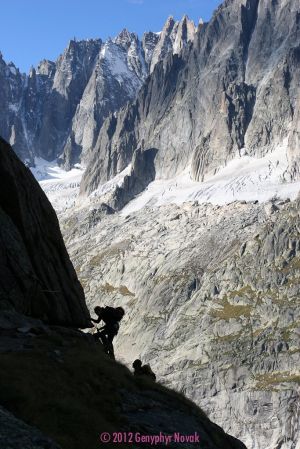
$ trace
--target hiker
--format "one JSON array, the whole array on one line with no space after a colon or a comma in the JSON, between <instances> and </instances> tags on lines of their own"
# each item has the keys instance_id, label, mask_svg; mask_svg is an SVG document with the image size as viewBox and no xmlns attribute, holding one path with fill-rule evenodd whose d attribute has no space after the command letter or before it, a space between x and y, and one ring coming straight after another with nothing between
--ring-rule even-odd
<instances>
[{"instance_id":1,"label":"hiker","mask_svg":"<svg viewBox=\"0 0 300 449\"><path fill-rule=\"evenodd\" d=\"M95 324L101 323L101 319L105 324L102 328L98 330L96 334L94 334L95 338L100 339L103 345L105 353L112 357L113 359L115 358L114 354L113 341L114 337L118 334L119 328L119 323L123 317L125 313L123 307L112 308L114 307L105 307L105 308L97 306L94 311L98 317L96 320L92 319Z\"/></svg>"},{"instance_id":2,"label":"hiker","mask_svg":"<svg viewBox=\"0 0 300 449\"><path fill-rule=\"evenodd\" d=\"M149 364L143 365L140 359L136 359L133 363L134 372L134 376L146 376L150 378L154 381L156 381L156 376L152 370Z\"/></svg>"}]
</instances>

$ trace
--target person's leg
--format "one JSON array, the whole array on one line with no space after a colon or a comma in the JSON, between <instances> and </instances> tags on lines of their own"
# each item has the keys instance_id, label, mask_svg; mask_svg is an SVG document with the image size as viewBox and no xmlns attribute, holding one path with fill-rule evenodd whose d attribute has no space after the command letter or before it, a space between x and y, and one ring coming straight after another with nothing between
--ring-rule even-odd
<instances>
[{"instance_id":1,"label":"person's leg","mask_svg":"<svg viewBox=\"0 0 300 449\"><path fill-rule=\"evenodd\" d=\"M99 342L100 336L99 337L100 333L98 330L93 334L92 335L93 337L96 342Z\"/></svg>"},{"instance_id":2,"label":"person's leg","mask_svg":"<svg viewBox=\"0 0 300 449\"><path fill-rule=\"evenodd\" d=\"M107 344L108 354L114 359L115 359L113 343L112 344L114 336L115 335L109 334L107 336Z\"/></svg>"},{"instance_id":3,"label":"person's leg","mask_svg":"<svg viewBox=\"0 0 300 449\"><path fill-rule=\"evenodd\" d=\"M103 331L99 332L98 336L103 346L105 354L109 354L109 343L107 335L107 333L104 329Z\"/></svg>"}]
</instances>

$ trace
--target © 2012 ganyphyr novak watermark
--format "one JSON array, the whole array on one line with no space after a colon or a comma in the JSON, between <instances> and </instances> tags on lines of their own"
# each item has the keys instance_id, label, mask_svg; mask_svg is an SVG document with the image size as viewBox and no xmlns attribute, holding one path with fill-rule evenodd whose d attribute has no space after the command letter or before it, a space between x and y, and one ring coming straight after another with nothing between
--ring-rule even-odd
<instances>
[{"instance_id":1,"label":"\u00a9 2012 ganyphyr novak watermark","mask_svg":"<svg viewBox=\"0 0 300 449\"><path fill-rule=\"evenodd\" d=\"M127 444L133 443L146 444L154 446L163 444L167 446L173 443L199 443L200 439L199 435L196 431L192 434L186 435L179 432L175 432L172 434L164 434L161 432L156 435L152 435L142 434L138 432L115 432L111 433L107 432L102 432L100 435L100 441L102 444L115 443L113 444L129 443Z\"/></svg>"}]
</instances>

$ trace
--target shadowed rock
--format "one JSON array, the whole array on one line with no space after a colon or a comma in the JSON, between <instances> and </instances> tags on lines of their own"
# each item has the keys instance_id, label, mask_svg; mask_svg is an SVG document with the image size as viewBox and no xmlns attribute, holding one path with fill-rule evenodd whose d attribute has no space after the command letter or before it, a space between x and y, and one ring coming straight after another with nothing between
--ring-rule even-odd
<instances>
[{"instance_id":1,"label":"shadowed rock","mask_svg":"<svg viewBox=\"0 0 300 449\"><path fill-rule=\"evenodd\" d=\"M0 137L0 271L1 275L0 296L0 307L5 308L15 308L18 312L41 319L52 324L63 324L71 326L85 327L89 325L89 314L85 304L83 290L78 280L64 244L56 215L49 201L28 168L24 166L7 143Z\"/></svg>"},{"instance_id":2,"label":"shadowed rock","mask_svg":"<svg viewBox=\"0 0 300 449\"><path fill-rule=\"evenodd\" d=\"M156 149L149 149L143 152L143 151L139 149L134 153L133 160L133 166L131 172L128 176L125 176L122 186L117 186L112 196L111 205L115 210L120 210L127 204L137 195L143 191L155 178L155 171L154 162L157 151Z\"/></svg>"},{"instance_id":3,"label":"shadowed rock","mask_svg":"<svg viewBox=\"0 0 300 449\"><path fill-rule=\"evenodd\" d=\"M0 406L0 426L1 430L0 441L0 445L2 448L19 449L62 449L58 445L49 438L41 433L39 430L26 424L4 409Z\"/></svg>"}]
</instances>

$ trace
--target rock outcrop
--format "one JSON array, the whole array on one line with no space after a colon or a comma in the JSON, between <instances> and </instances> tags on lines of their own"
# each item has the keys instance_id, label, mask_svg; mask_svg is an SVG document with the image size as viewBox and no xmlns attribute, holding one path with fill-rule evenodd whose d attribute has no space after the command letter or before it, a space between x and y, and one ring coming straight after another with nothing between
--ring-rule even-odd
<instances>
[{"instance_id":1,"label":"rock outcrop","mask_svg":"<svg viewBox=\"0 0 300 449\"><path fill-rule=\"evenodd\" d=\"M93 338L78 331L59 327L44 326L38 333L8 330L4 331L0 322L1 344L4 339L9 350L0 347L1 358L0 375L0 403L6 406L0 408L0 444L3 449L69 449L98 448L100 438L111 438L111 445L105 440L106 446L139 449L143 447L165 447L164 442L146 442L143 438L156 435L169 436L169 444L176 449L184 448L227 449L246 449L242 443L226 433L218 426L211 422L202 410L182 395L146 379L134 377L128 369L105 355L101 344L97 344ZM196 442L176 442L175 433L181 436L197 437Z\"/></svg>"},{"instance_id":2,"label":"rock outcrop","mask_svg":"<svg viewBox=\"0 0 300 449\"><path fill-rule=\"evenodd\" d=\"M38 430L26 424L4 409L0 406L0 445L2 448L19 449L60 449L62 448L52 441Z\"/></svg>"},{"instance_id":3,"label":"rock outcrop","mask_svg":"<svg viewBox=\"0 0 300 449\"><path fill-rule=\"evenodd\" d=\"M155 178L155 173L154 162L157 151L156 149L149 149L146 151L141 151L140 149L135 151L133 158L133 164L129 175L126 175L121 185L112 190L110 197L108 197L109 206L113 208L116 212L120 210L147 187Z\"/></svg>"},{"instance_id":4,"label":"rock outcrop","mask_svg":"<svg viewBox=\"0 0 300 449\"><path fill-rule=\"evenodd\" d=\"M298 0L287 0L282 2L265 0L227 0L215 12L210 22L200 25L192 44L187 46L177 55L168 54L165 60L157 64L133 105L125 108L115 116L108 118L100 132L94 153L83 180L81 192L89 193L124 169L130 162L136 148L157 148L158 152L155 161L156 178L169 178L190 167L193 180L203 180L214 174L231 160L246 154L257 157L261 157L289 140L288 155L290 162L284 177L288 181L298 178L299 131L298 127L300 63L299 55L300 37L300 13ZM173 25L170 19L164 32L168 35L168 31Z\"/></svg>"},{"instance_id":5,"label":"rock outcrop","mask_svg":"<svg viewBox=\"0 0 300 449\"><path fill-rule=\"evenodd\" d=\"M0 139L0 210L1 232L0 257L1 274L0 305L2 309L13 308L20 313L38 318L52 324L62 324L75 327L84 327L89 326L89 314L85 304L84 294L66 250L61 234L56 215L49 201L28 168L23 165L11 148L4 140Z\"/></svg>"}]
</instances>

